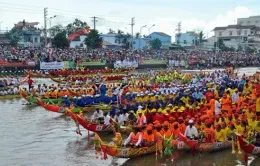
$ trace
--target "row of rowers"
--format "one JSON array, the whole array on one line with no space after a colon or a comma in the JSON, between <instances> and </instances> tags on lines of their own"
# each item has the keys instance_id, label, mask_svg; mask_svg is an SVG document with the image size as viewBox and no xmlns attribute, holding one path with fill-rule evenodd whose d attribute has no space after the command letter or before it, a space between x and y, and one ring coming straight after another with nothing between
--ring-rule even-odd
<instances>
[{"instance_id":1,"label":"row of rowers","mask_svg":"<svg viewBox=\"0 0 260 166\"><path fill-rule=\"evenodd\" d=\"M234 117L234 115L228 115L227 118L224 116L216 116L214 119L206 117L196 119L192 118L184 121L182 117L176 119L172 117L167 121L162 122L156 121L147 125L137 125L137 127L133 127L134 130L123 143L121 135L118 132L113 140L116 145L130 145L135 147L146 146L151 146L156 143L160 143L161 138L171 138L177 140L180 133L184 134L187 138L192 140L201 139L205 142L209 143L216 142L223 142L226 140L231 140L232 133L235 132L241 134L245 138L252 140L252 138L256 138L253 143L259 145L259 137L256 136L260 134L260 121L257 121L255 115L248 119L244 116Z\"/></svg>"}]
</instances>

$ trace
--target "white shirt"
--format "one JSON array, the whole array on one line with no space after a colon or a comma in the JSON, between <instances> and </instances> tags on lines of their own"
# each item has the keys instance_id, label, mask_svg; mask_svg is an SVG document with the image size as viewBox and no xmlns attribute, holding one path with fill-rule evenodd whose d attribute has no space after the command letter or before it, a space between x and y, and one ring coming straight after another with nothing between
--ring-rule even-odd
<instances>
[{"instance_id":1,"label":"white shirt","mask_svg":"<svg viewBox=\"0 0 260 166\"><path fill-rule=\"evenodd\" d=\"M191 129L190 126L187 126L184 134L187 138L188 137L192 138L195 137L193 136L198 137L198 132L196 127L194 126L193 125Z\"/></svg>"},{"instance_id":2,"label":"white shirt","mask_svg":"<svg viewBox=\"0 0 260 166\"><path fill-rule=\"evenodd\" d=\"M216 100L215 101L215 115L217 115L221 113L221 107L220 103Z\"/></svg>"},{"instance_id":3,"label":"white shirt","mask_svg":"<svg viewBox=\"0 0 260 166\"><path fill-rule=\"evenodd\" d=\"M232 96L232 102L237 103L238 101L239 96L238 93L233 93Z\"/></svg>"},{"instance_id":4,"label":"white shirt","mask_svg":"<svg viewBox=\"0 0 260 166\"><path fill-rule=\"evenodd\" d=\"M124 122L128 121L128 118L129 114L127 113L125 114L123 114L123 120Z\"/></svg>"},{"instance_id":5,"label":"white shirt","mask_svg":"<svg viewBox=\"0 0 260 166\"><path fill-rule=\"evenodd\" d=\"M108 115L104 117L104 124L106 125L110 125L110 121L111 117Z\"/></svg>"},{"instance_id":6,"label":"white shirt","mask_svg":"<svg viewBox=\"0 0 260 166\"><path fill-rule=\"evenodd\" d=\"M122 114L118 115L115 115L114 120L115 118L115 121L119 123L123 123L124 118Z\"/></svg>"},{"instance_id":7,"label":"white shirt","mask_svg":"<svg viewBox=\"0 0 260 166\"><path fill-rule=\"evenodd\" d=\"M131 139L133 132L132 132L126 140L125 139L124 145L127 145L131 140ZM142 134L139 134L139 137L137 143L134 145L137 146L142 142Z\"/></svg>"},{"instance_id":8,"label":"white shirt","mask_svg":"<svg viewBox=\"0 0 260 166\"><path fill-rule=\"evenodd\" d=\"M103 115L103 111L101 110L99 110L99 114L96 110L92 116L92 119L96 119L104 117Z\"/></svg>"}]
</instances>

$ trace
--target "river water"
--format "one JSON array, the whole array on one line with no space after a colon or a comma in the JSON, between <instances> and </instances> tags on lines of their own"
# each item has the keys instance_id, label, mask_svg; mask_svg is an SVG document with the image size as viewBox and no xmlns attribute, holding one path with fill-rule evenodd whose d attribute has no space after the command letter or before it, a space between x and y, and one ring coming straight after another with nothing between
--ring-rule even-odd
<instances>
[{"instance_id":1,"label":"river water","mask_svg":"<svg viewBox=\"0 0 260 166\"><path fill-rule=\"evenodd\" d=\"M38 106L30 106L25 104L26 102L22 99L15 99L11 100L0 100L0 131L1 135L0 146L0 166L89 166L87 165L96 166L118 165L133 166L166 166L170 165L183 166L190 166L194 165L199 166L213 166L217 165L222 166L226 166L243 165L243 155L231 154L231 148L221 152L206 154L196 154L194 157L191 153L185 152L176 152L170 157L157 157L153 154L133 159L118 159L110 157L106 160L96 159L92 141L88 142L88 132L84 129L82 129L83 136L76 135L75 131L76 127L73 121L71 121L69 117L51 112L46 111L45 109ZM251 155L250 160L250 165L255 166L260 166L260 158ZM240 73L251 73L253 69L246 69L238 71ZM112 136L108 134L102 134L102 138L109 140ZM44 79L39 79L36 83L45 83L50 81Z\"/></svg>"}]
</instances>

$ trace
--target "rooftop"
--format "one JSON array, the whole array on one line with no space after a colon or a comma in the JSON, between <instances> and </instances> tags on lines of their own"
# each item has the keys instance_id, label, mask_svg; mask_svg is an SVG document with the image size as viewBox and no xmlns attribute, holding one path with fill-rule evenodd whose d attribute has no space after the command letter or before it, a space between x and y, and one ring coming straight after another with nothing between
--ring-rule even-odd
<instances>
[{"instance_id":1,"label":"rooftop","mask_svg":"<svg viewBox=\"0 0 260 166\"><path fill-rule=\"evenodd\" d=\"M216 27L212 30L214 31L221 30L232 29L230 28L239 29L253 29L258 28L254 25L227 25L229 26L221 27Z\"/></svg>"},{"instance_id":2,"label":"rooftop","mask_svg":"<svg viewBox=\"0 0 260 166\"><path fill-rule=\"evenodd\" d=\"M171 36L163 32L153 32L152 35L154 33L155 33L159 35L167 37L171 37ZM151 34L150 34L150 35L151 35Z\"/></svg>"}]
</instances>

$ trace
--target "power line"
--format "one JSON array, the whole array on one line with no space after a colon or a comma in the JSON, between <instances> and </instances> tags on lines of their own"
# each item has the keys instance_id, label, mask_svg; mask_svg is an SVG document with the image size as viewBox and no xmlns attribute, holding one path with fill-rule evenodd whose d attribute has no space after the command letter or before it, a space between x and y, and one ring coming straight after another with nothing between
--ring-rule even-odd
<instances>
[{"instance_id":1,"label":"power line","mask_svg":"<svg viewBox=\"0 0 260 166\"><path fill-rule=\"evenodd\" d=\"M21 7L17 6L19 7L15 6L8 6L1 4L0 5L1 8L16 9L24 10L33 11L38 11L38 13L40 9L36 9L30 8Z\"/></svg>"},{"instance_id":2,"label":"power line","mask_svg":"<svg viewBox=\"0 0 260 166\"><path fill-rule=\"evenodd\" d=\"M13 12L26 13L40 14L42 15L42 13L38 12L27 11L21 10L14 10L4 9L0 9L0 11Z\"/></svg>"},{"instance_id":3,"label":"power line","mask_svg":"<svg viewBox=\"0 0 260 166\"><path fill-rule=\"evenodd\" d=\"M11 3L1 2L1 4L11 5L20 6L30 7L35 8L41 8L41 9L44 7L40 6L35 6L27 5L17 4Z\"/></svg>"}]
</instances>

